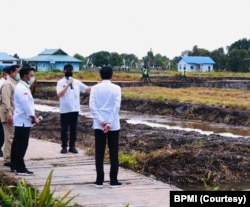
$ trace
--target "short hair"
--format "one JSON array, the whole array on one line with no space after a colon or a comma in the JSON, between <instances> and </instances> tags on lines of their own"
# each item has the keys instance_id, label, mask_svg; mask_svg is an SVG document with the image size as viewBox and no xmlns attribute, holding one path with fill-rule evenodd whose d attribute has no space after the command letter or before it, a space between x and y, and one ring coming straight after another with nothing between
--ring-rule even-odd
<instances>
[{"instance_id":1,"label":"short hair","mask_svg":"<svg viewBox=\"0 0 250 207\"><path fill-rule=\"evenodd\" d=\"M19 72L21 80L24 76L25 75L29 74L30 71L34 71L34 68L33 68L28 65L24 65L26 66L23 66Z\"/></svg>"},{"instance_id":2,"label":"short hair","mask_svg":"<svg viewBox=\"0 0 250 207\"><path fill-rule=\"evenodd\" d=\"M64 66L64 70L68 70L73 71L73 67L72 64L65 64Z\"/></svg>"},{"instance_id":3,"label":"short hair","mask_svg":"<svg viewBox=\"0 0 250 207\"><path fill-rule=\"evenodd\" d=\"M6 71L10 76L11 72L15 72L17 68L20 68L20 65L10 65L9 68L8 66Z\"/></svg>"},{"instance_id":4,"label":"short hair","mask_svg":"<svg viewBox=\"0 0 250 207\"><path fill-rule=\"evenodd\" d=\"M2 71L3 72L9 73L8 72L9 67L7 66L3 68Z\"/></svg>"},{"instance_id":5,"label":"short hair","mask_svg":"<svg viewBox=\"0 0 250 207\"><path fill-rule=\"evenodd\" d=\"M100 70L100 75L103 80L111 79L113 74L113 70L111 66L102 66L102 68Z\"/></svg>"}]
</instances>

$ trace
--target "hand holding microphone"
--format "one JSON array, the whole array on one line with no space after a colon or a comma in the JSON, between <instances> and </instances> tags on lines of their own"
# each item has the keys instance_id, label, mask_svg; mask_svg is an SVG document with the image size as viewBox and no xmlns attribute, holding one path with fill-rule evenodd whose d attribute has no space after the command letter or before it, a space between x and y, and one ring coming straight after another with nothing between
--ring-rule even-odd
<instances>
[{"instance_id":1,"label":"hand holding microphone","mask_svg":"<svg viewBox=\"0 0 250 207\"><path fill-rule=\"evenodd\" d=\"M71 77L66 78L68 79L68 84L69 84L71 89L75 89L73 87L73 78Z\"/></svg>"}]
</instances>

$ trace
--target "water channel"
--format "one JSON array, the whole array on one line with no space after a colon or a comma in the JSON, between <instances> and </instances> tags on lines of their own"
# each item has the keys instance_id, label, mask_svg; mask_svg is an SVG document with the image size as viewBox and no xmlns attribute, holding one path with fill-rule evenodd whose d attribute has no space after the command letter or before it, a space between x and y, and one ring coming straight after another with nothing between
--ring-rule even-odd
<instances>
[{"instance_id":1,"label":"water channel","mask_svg":"<svg viewBox=\"0 0 250 207\"><path fill-rule=\"evenodd\" d=\"M225 124L221 124L201 121L183 120L175 118L169 116L149 115L140 113L125 111L120 111L120 119L126 119L128 123L133 124L144 124L148 125L152 127L164 127L168 129L172 129L190 131L196 131L202 134L208 135L211 134L218 134L225 137L236 137L234 138L241 137L250 138L250 127L236 126L230 126ZM59 112L59 105L58 101L53 101L36 99L35 102L36 103L35 107L37 111L48 111ZM90 118L91 116L89 109L87 105L81 105L81 110L80 114Z\"/></svg>"}]
</instances>

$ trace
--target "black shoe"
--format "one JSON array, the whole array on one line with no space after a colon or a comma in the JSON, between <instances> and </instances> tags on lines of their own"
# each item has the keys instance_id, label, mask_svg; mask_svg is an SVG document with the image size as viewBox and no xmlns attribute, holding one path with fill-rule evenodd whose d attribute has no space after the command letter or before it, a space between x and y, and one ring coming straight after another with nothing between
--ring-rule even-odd
<instances>
[{"instance_id":1,"label":"black shoe","mask_svg":"<svg viewBox=\"0 0 250 207\"><path fill-rule=\"evenodd\" d=\"M15 174L16 170L14 167L13 167L10 167L10 172L14 172Z\"/></svg>"},{"instance_id":2,"label":"black shoe","mask_svg":"<svg viewBox=\"0 0 250 207\"><path fill-rule=\"evenodd\" d=\"M122 186L122 183L117 181L118 182L111 182L110 184L110 188L117 188Z\"/></svg>"},{"instance_id":3,"label":"black shoe","mask_svg":"<svg viewBox=\"0 0 250 207\"><path fill-rule=\"evenodd\" d=\"M103 188L103 184L95 182L93 184L91 184L97 188Z\"/></svg>"},{"instance_id":4,"label":"black shoe","mask_svg":"<svg viewBox=\"0 0 250 207\"><path fill-rule=\"evenodd\" d=\"M3 152L1 148L0 151L0 157L3 157Z\"/></svg>"},{"instance_id":5,"label":"black shoe","mask_svg":"<svg viewBox=\"0 0 250 207\"><path fill-rule=\"evenodd\" d=\"M78 153L78 150L75 148L69 148L69 152L74 153Z\"/></svg>"},{"instance_id":6,"label":"black shoe","mask_svg":"<svg viewBox=\"0 0 250 207\"><path fill-rule=\"evenodd\" d=\"M61 148L63 149L59 152L63 154L67 153L67 148Z\"/></svg>"},{"instance_id":7,"label":"black shoe","mask_svg":"<svg viewBox=\"0 0 250 207\"><path fill-rule=\"evenodd\" d=\"M25 176L30 176L34 174L33 172L29 171L26 169L22 171L16 171L16 175Z\"/></svg>"},{"instance_id":8,"label":"black shoe","mask_svg":"<svg viewBox=\"0 0 250 207\"><path fill-rule=\"evenodd\" d=\"M7 162L3 164L4 166L11 167L11 162Z\"/></svg>"}]
</instances>

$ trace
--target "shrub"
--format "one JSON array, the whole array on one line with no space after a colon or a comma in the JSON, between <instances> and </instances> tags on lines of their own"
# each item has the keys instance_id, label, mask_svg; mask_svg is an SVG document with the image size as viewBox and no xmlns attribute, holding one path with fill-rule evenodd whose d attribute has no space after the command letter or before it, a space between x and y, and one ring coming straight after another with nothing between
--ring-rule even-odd
<instances>
[{"instance_id":1,"label":"shrub","mask_svg":"<svg viewBox=\"0 0 250 207\"><path fill-rule=\"evenodd\" d=\"M65 207L69 205L77 196L75 196L68 198L68 197L71 192L72 191L67 191L64 196L60 197L54 197L54 195L55 191L51 191L50 186L51 188L51 183L53 172L53 170L51 170L43 188L41 192L38 191L36 187L34 188L29 185L28 184L24 178L18 182L16 186L13 185L7 186L4 191L1 187L0 192L0 206L9 207ZM75 203L73 206L77 206Z\"/></svg>"}]
</instances>

